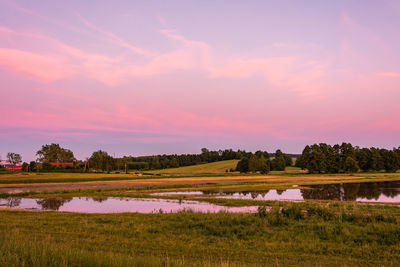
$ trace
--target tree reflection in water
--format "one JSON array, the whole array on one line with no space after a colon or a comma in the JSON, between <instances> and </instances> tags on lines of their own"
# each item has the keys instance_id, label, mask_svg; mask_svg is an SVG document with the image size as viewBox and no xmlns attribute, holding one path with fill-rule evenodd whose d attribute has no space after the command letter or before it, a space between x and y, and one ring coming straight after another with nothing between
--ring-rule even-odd
<instances>
[{"instance_id":1,"label":"tree reflection in water","mask_svg":"<svg viewBox=\"0 0 400 267\"><path fill-rule=\"evenodd\" d=\"M7 199L7 204L6 204L7 206L12 208L13 207L17 207L19 206L21 202L21 198L19 197L12 197Z\"/></svg>"},{"instance_id":2,"label":"tree reflection in water","mask_svg":"<svg viewBox=\"0 0 400 267\"><path fill-rule=\"evenodd\" d=\"M58 198L44 198L36 201L38 205L42 206L42 210L52 210L56 211L64 204L71 201L72 199L72 197L68 198L60 198L56 197Z\"/></svg>"},{"instance_id":3,"label":"tree reflection in water","mask_svg":"<svg viewBox=\"0 0 400 267\"><path fill-rule=\"evenodd\" d=\"M278 195L282 195L286 190L279 189L277 190L276 191Z\"/></svg>"},{"instance_id":4,"label":"tree reflection in water","mask_svg":"<svg viewBox=\"0 0 400 267\"><path fill-rule=\"evenodd\" d=\"M228 196L249 196L253 199L256 199L260 197L263 198L267 195L270 190L263 190L261 191L225 191L221 192L209 191L201 191L205 194L216 194ZM280 190L281 192L286 191L284 190Z\"/></svg>"},{"instance_id":5,"label":"tree reflection in water","mask_svg":"<svg viewBox=\"0 0 400 267\"><path fill-rule=\"evenodd\" d=\"M109 197L99 196L93 196L95 197L87 198L88 201L88 199L92 199L93 201L101 203L102 202L107 200L108 198Z\"/></svg>"},{"instance_id":6,"label":"tree reflection in water","mask_svg":"<svg viewBox=\"0 0 400 267\"><path fill-rule=\"evenodd\" d=\"M276 195L272 194L267 198L278 200L284 199L284 197L280 197L286 192L294 192L292 191L300 192L303 199L333 200L348 201L356 201L357 199L378 200L383 196L390 198L394 198L400 194L400 181L394 181L390 182L372 182L354 183L334 184L312 185L308 185L306 186L312 189L305 189L271 190L271 192L276 191ZM205 194L215 194L236 197L248 197L252 199L264 199L270 190L252 191L214 191L208 190L206 191L201 191Z\"/></svg>"},{"instance_id":7,"label":"tree reflection in water","mask_svg":"<svg viewBox=\"0 0 400 267\"><path fill-rule=\"evenodd\" d=\"M376 182L372 183L368 182L362 183L329 184L321 185L315 185L307 186L312 189L301 189L301 192L304 199L336 200L353 201L357 200L358 198L362 198L370 200L378 200L381 195L388 197L393 198L400 194L400 182L394 181L396 182Z\"/></svg>"}]
</instances>

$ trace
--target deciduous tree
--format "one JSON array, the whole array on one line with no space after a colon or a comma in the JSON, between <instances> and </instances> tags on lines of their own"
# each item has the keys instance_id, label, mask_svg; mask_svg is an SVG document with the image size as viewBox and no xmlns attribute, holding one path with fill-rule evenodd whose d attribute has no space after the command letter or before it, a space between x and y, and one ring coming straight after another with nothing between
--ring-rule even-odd
<instances>
[{"instance_id":1,"label":"deciduous tree","mask_svg":"<svg viewBox=\"0 0 400 267\"><path fill-rule=\"evenodd\" d=\"M7 159L10 163L14 165L22 162L22 158L20 154L15 153L11 152L8 152L7 155Z\"/></svg>"},{"instance_id":2,"label":"deciduous tree","mask_svg":"<svg viewBox=\"0 0 400 267\"><path fill-rule=\"evenodd\" d=\"M42 147L36 154L38 157L38 161L42 163L60 162L61 163L73 162L76 161L76 160L72 151L71 150L60 147L60 146L61 145L52 143L53 144L47 145L43 145Z\"/></svg>"},{"instance_id":3,"label":"deciduous tree","mask_svg":"<svg viewBox=\"0 0 400 267\"><path fill-rule=\"evenodd\" d=\"M344 168L345 172L349 173L353 173L358 172L359 168L359 167L356 160L353 158L349 156L348 156L345 161L345 163Z\"/></svg>"},{"instance_id":4,"label":"deciduous tree","mask_svg":"<svg viewBox=\"0 0 400 267\"><path fill-rule=\"evenodd\" d=\"M249 159L246 157L245 157L241 159L238 163L236 167L236 170L242 173L247 173L249 170Z\"/></svg>"}]
</instances>

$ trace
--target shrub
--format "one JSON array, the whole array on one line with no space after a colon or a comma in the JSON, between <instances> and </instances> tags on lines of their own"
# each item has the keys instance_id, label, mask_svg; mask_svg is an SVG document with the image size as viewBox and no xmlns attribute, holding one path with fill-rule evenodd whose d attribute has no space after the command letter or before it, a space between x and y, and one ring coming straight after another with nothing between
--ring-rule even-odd
<instances>
[{"instance_id":1,"label":"shrub","mask_svg":"<svg viewBox=\"0 0 400 267\"><path fill-rule=\"evenodd\" d=\"M279 208L274 208L269 212L267 213L267 217L266 217L269 224L273 226L278 226L287 224L286 223L286 221L282 214L279 210Z\"/></svg>"},{"instance_id":2,"label":"shrub","mask_svg":"<svg viewBox=\"0 0 400 267\"><path fill-rule=\"evenodd\" d=\"M318 207L314 207L310 207L307 211L308 216L316 216L321 218L325 221L327 221L332 220L335 216L332 212L327 209L316 206Z\"/></svg>"},{"instance_id":3,"label":"shrub","mask_svg":"<svg viewBox=\"0 0 400 267\"><path fill-rule=\"evenodd\" d=\"M285 209L284 207L282 210L282 214L286 217L290 219L299 220L304 218L304 215L301 210L299 206L295 205L289 207Z\"/></svg>"},{"instance_id":4,"label":"shrub","mask_svg":"<svg viewBox=\"0 0 400 267\"><path fill-rule=\"evenodd\" d=\"M259 206L258 209L258 216L262 218L266 217L267 215L267 211L266 206Z\"/></svg>"}]
</instances>

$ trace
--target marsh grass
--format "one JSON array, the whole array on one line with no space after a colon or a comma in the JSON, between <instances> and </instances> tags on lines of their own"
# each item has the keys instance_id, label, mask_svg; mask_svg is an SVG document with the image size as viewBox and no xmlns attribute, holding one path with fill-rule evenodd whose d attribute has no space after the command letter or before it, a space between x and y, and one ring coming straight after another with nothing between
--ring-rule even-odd
<instances>
[{"instance_id":1,"label":"marsh grass","mask_svg":"<svg viewBox=\"0 0 400 267\"><path fill-rule=\"evenodd\" d=\"M375 206L351 204L281 203L267 210L252 214L231 214L227 213L207 214L196 213L189 211L173 214L89 214L42 212L0 211L0 266L236 266L256 266L269 265L292 266L397 266L400 262L400 208L391 206Z\"/></svg>"}]
</instances>

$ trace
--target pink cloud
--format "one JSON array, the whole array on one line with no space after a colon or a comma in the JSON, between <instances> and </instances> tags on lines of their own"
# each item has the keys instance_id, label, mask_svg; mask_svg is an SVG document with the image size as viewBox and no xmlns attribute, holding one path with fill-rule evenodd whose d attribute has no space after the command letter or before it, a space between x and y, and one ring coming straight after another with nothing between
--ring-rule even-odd
<instances>
[{"instance_id":1,"label":"pink cloud","mask_svg":"<svg viewBox=\"0 0 400 267\"><path fill-rule=\"evenodd\" d=\"M34 77L40 80L45 82L49 82L65 78L72 75L76 72L73 66L69 66L62 57L51 55L41 55L25 51L7 48L0 48L0 66L8 70L16 72L22 72Z\"/></svg>"},{"instance_id":2,"label":"pink cloud","mask_svg":"<svg viewBox=\"0 0 400 267\"><path fill-rule=\"evenodd\" d=\"M204 71L212 78L239 79L245 79L255 75L262 75L270 85L284 89L289 89L302 95L309 95L318 94L321 86L315 86L318 79L324 75L325 65L315 60L311 65L309 60L298 57L247 57L233 56L225 59L218 57L211 47L205 42L190 40L179 34L174 30L164 29L159 32L170 40L174 41L176 48L171 51L160 53L151 53L144 49L130 45L117 36L81 19L86 25L110 39L114 45L129 49L134 53L148 57L147 61L140 63L124 58L84 51L61 42L44 34L16 32L6 28L1 28L3 33L10 36L21 36L27 38L34 38L50 46L53 52L51 56L40 52L14 51L8 55L7 66L13 70L28 73L43 81L52 81L74 75L82 75L101 82L111 86L117 86L128 82L133 77L150 77L158 75L171 73L179 70ZM28 65L21 59L27 54Z\"/></svg>"},{"instance_id":3,"label":"pink cloud","mask_svg":"<svg viewBox=\"0 0 400 267\"><path fill-rule=\"evenodd\" d=\"M135 55L145 56L145 59L138 61L123 56L126 51L121 52L120 56L113 56L106 53L97 53L73 47L45 34L30 32L18 32L1 26L0 33L10 38L17 36L27 39L34 38L49 48L50 54L38 51L27 51L19 49L1 48L2 67L15 72L22 72L45 82L49 82L73 76L82 76L114 87L129 83L135 77L142 77L146 78L173 73L177 71L200 71L215 79L247 79L258 76L265 78L266 86L281 90L286 90L314 101L323 97L327 97L334 88L329 83L328 74L332 69L329 58L308 58L304 55L296 55L283 57L249 56L232 55L222 58L208 43L187 39L175 30L167 29L160 30L160 33L175 44L173 49L162 53L152 52L128 43L118 36L91 23L80 16L81 21L90 29L101 34L102 38L107 39L111 44L123 49L127 49ZM386 73L378 73L378 76L395 77L398 73L388 72ZM345 13L342 19L344 23L354 23Z\"/></svg>"}]
</instances>

